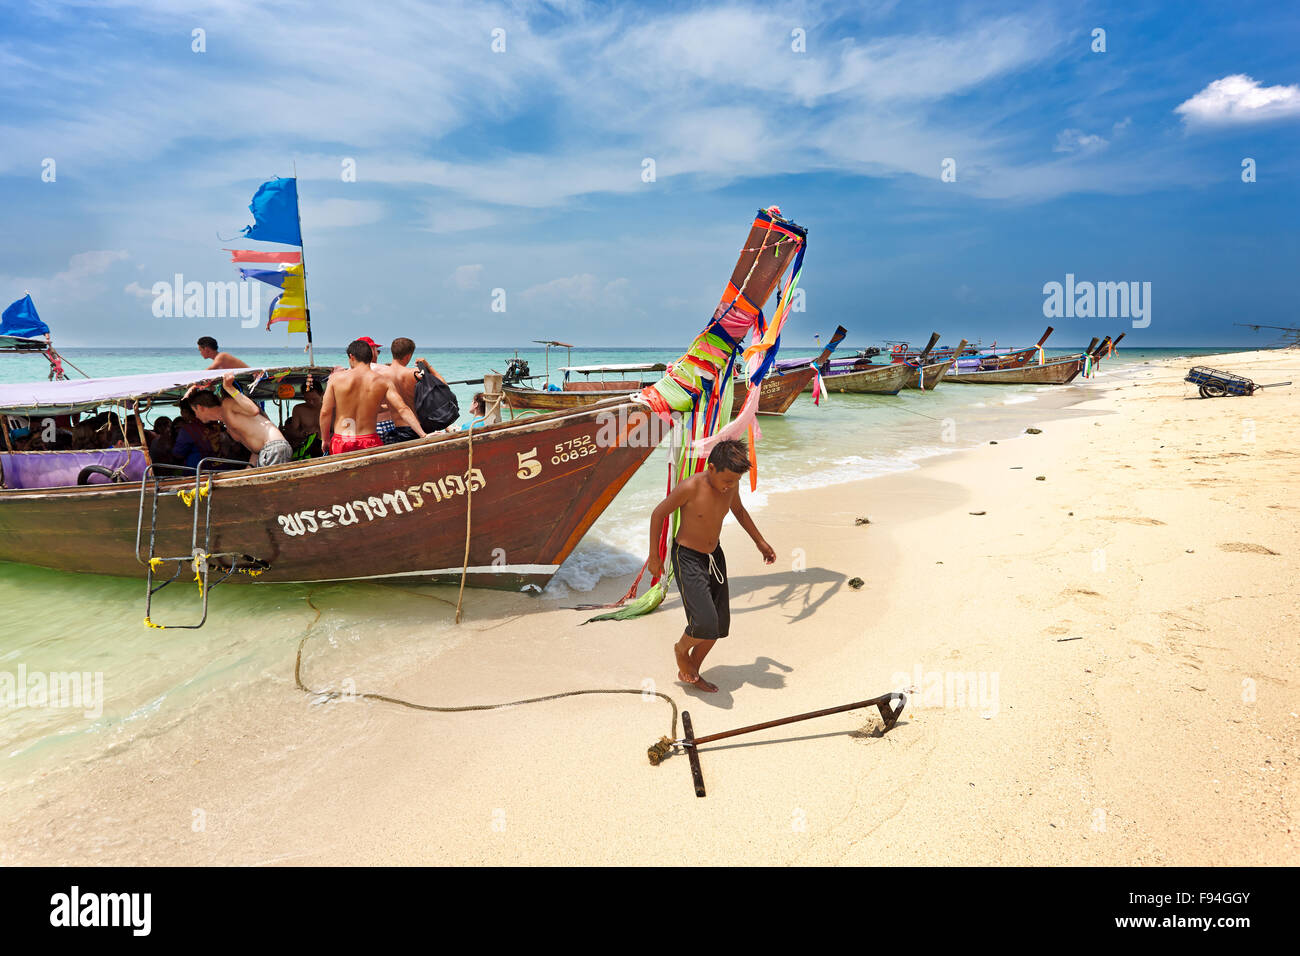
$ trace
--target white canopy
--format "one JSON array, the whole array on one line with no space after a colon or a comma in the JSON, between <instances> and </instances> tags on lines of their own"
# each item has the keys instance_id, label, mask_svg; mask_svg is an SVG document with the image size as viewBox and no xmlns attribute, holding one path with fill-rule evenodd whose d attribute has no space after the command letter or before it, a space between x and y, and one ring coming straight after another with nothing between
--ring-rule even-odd
<instances>
[{"instance_id":1,"label":"white canopy","mask_svg":"<svg viewBox=\"0 0 1300 956\"><path fill-rule=\"evenodd\" d=\"M319 377L327 376L331 370L326 368L270 367L266 368L223 369L164 372L65 381L0 384L0 412L12 414L66 414L94 409L100 405L146 399L154 397L167 401L177 401L191 385L219 382L227 371L232 371L239 382L245 386L259 377L274 378L296 372L294 379L302 378L305 373L313 373Z\"/></svg>"},{"instance_id":2,"label":"white canopy","mask_svg":"<svg viewBox=\"0 0 1300 956\"><path fill-rule=\"evenodd\" d=\"M662 371L667 370L667 365L663 363L633 363L625 364L575 366L561 367L560 370L566 373L577 372L588 374L600 372Z\"/></svg>"}]
</instances>

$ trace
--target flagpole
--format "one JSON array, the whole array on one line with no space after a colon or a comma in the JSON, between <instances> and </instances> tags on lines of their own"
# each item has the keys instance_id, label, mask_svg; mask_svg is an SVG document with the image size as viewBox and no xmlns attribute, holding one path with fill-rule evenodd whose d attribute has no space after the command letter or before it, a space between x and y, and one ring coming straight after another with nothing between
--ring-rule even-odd
<instances>
[{"instance_id":1,"label":"flagpole","mask_svg":"<svg viewBox=\"0 0 1300 956\"><path fill-rule=\"evenodd\" d=\"M298 181L295 158L293 165L295 184L295 191L297 199L295 204L300 238L300 249L303 277L304 307L307 341L307 350L309 357L309 365L314 366L314 355L312 335L310 323L310 312L307 285L307 273L305 255L305 246L303 242L300 207L301 197L298 191Z\"/></svg>"}]
</instances>

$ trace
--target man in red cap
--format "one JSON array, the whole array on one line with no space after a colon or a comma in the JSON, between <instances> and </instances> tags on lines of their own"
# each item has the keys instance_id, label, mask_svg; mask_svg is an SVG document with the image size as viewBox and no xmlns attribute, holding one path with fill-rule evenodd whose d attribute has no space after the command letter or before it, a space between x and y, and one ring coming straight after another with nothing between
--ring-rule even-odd
<instances>
[{"instance_id":1,"label":"man in red cap","mask_svg":"<svg viewBox=\"0 0 1300 956\"><path fill-rule=\"evenodd\" d=\"M372 365L379 362L379 354L381 347L377 342L369 337L359 337L356 341L366 342L371 347L373 354L371 361Z\"/></svg>"}]
</instances>

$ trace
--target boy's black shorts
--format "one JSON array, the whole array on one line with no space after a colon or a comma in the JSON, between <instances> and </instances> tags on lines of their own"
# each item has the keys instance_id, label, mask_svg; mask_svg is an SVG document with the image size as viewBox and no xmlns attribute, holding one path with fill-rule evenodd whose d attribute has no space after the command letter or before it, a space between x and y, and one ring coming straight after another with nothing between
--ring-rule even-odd
<instances>
[{"instance_id":1,"label":"boy's black shorts","mask_svg":"<svg viewBox=\"0 0 1300 956\"><path fill-rule=\"evenodd\" d=\"M674 540L671 547L673 568L679 587L688 622L685 633L695 639L712 640L727 636L729 629L729 594L725 558L720 543L710 555L681 545Z\"/></svg>"}]
</instances>

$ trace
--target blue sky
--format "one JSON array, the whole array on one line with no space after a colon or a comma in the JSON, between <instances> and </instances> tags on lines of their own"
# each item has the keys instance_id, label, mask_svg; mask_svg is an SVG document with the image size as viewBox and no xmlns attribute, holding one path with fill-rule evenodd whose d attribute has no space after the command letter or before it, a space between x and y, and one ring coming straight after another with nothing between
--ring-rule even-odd
<instances>
[{"instance_id":1,"label":"blue sky","mask_svg":"<svg viewBox=\"0 0 1300 956\"><path fill-rule=\"evenodd\" d=\"M409 335L421 346L514 346L549 337L592 346L686 346L716 305L754 210L774 203L809 230L805 312L793 316L785 341L803 345L842 322L855 342L928 335L1032 342L1044 328L1043 284L1065 279L1151 282L1151 327L1133 330L1125 319L1059 319L1053 345L1067 345L1127 329L1131 345L1267 344L1234 320L1300 326L1294 280L1300 255L1300 5L1292 3L998 3L759 4L408 3L45 2L0 10L0 297L9 302L30 288L59 345L184 346L209 333L231 349L287 344L284 330L241 329L239 319L154 318L152 287L158 281L227 281L238 274L222 248L250 218L246 206L260 181L298 171L316 342ZM1256 182L1242 182L1243 159L1255 160ZM496 288L506 291L506 312L490 311ZM942 181L943 160L955 160L956 181ZM42 181L43 160L55 160L55 182ZM343 181L344 159L355 160L356 182ZM204 30L205 52L193 52L193 30ZM493 52L493 30L504 30L505 52ZM1094 29L1105 30L1105 52L1094 52ZM642 181L645 159L654 159L655 181Z\"/></svg>"}]
</instances>

